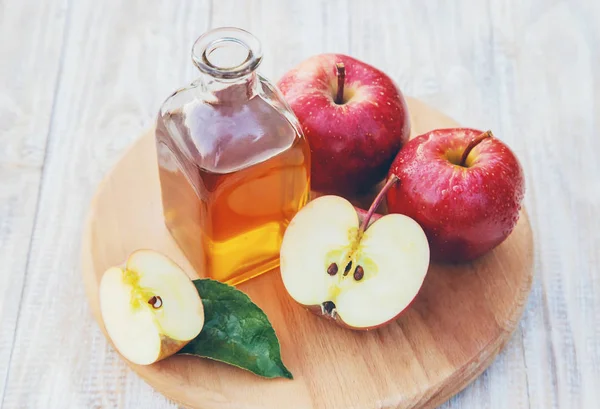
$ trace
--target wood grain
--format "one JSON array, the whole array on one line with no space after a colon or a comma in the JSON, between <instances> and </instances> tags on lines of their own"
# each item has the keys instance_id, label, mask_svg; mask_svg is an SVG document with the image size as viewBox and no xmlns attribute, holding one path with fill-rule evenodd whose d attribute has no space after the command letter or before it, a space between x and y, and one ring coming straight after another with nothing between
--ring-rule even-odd
<instances>
[{"instance_id":1,"label":"wood grain","mask_svg":"<svg viewBox=\"0 0 600 409\"><path fill-rule=\"evenodd\" d=\"M486 368L509 339L523 310L532 281L533 243L528 217L524 214L510 238L491 253L471 264L453 266L432 265L422 290L410 310L396 322L379 330L363 333L338 328L304 310L288 297L277 270L238 286L267 313L280 338L283 358L295 377L294 381L278 380L266 381L241 370L207 360L178 356L151 366L131 366L139 375L158 390L175 401L194 408L363 408L382 407L426 409L435 407L459 391ZM86 290L94 315L99 321L98 284L103 272L111 266L121 264L131 252L139 248L150 248L165 253L181 265L194 278L205 276L203 271L194 271L166 230L162 216L153 132L148 132L124 156L101 184L93 201L83 242L83 271ZM454 122L416 100L408 99L414 136L435 128L455 126Z\"/></svg>"},{"instance_id":2,"label":"wood grain","mask_svg":"<svg viewBox=\"0 0 600 409\"><path fill-rule=\"evenodd\" d=\"M57 91L65 21L65 1L35 5L32 0L19 3L0 4L0 61L0 266L0 403L4 398L15 341L15 332L19 323L20 307L25 283L36 213L44 163L46 143L54 118L54 98ZM20 32L19 41L11 41L14 32ZM44 71L41 76L39 68L43 63Z\"/></svg>"},{"instance_id":3,"label":"wood grain","mask_svg":"<svg viewBox=\"0 0 600 409\"><path fill-rule=\"evenodd\" d=\"M274 80L302 59L319 52L346 52L388 71L406 93L417 97L471 127L490 128L510 145L521 160L527 179L526 201L536 241L535 266L536 277L529 302L516 333L491 367L464 391L441 407L445 409L597 408L600 397L600 236L599 129L600 109L600 3L596 0L533 0L525 2L502 0L466 0L428 2L407 0L317 0L211 1L107 0L100 2L89 0L1 0L0 5L0 251L0 385L4 408L176 408L129 371L108 345L90 317L82 290L79 268L80 237L84 216L96 185L136 135L151 124L164 97L196 76L189 59L190 43L210 26L236 25L250 29L263 41L265 58L261 71Z\"/></svg>"},{"instance_id":4,"label":"wood grain","mask_svg":"<svg viewBox=\"0 0 600 409\"><path fill-rule=\"evenodd\" d=\"M152 121L162 100L181 83L190 81L183 68L188 64L179 64L175 70L173 61L189 61L189 47L173 47L173 44L191 44L197 35L208 27L210 1L191 1L174 4L158 1L105 2L100 7L97 2L76 0L64 5L50 1L52 8L42 7L36 20L29 21L28 16L39 2L10 3L24 15L10 24L24 25L24 30L36 30L43 26L41 50L50 39L46 31L54 28L42 22L66 14L67 23L59 86L54 101L52 127L49 132L35 226L32 234L25 232L27 238L33 237L26 272L15 270L14 275L6 274L12 281L25 280L21 302L15 298L21 294L21 289L8 286L9 299L14 300L8 312L19 315L17 330L9 327L11 359L0 371L8 373L2 408L109 408L122 406L151 408L169 406L167 400L140 381L119 362L90 316L82 289L80 270L80 237L86 212L96 185L144 126ZM38 97L47 88L43 60L15 59L15 70L26 68L36 78L26 95ZM58 51L49 48L48 60L50 64ZM24 216L31 227L32 216ZM41 52L32 47L27 53ZM36 203L35 197L28 196L31 202Z\"/></svg>"}]
</instances>

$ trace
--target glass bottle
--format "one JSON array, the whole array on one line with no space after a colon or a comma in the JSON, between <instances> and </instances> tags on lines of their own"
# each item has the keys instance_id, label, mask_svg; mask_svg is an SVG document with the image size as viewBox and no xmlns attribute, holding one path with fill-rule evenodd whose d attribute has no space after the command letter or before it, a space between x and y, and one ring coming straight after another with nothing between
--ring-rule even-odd
<instances>
[{"instance_id":1,"label":"glass bottle","mask_svg":"<svg viewBox=\"0 0 600 409\"><path fill-rule=\"evenodd\" d=\"M197 39L192 49L193 62L200 71L200 77L187 87L176 91L162 105L157 119L156 140L164 219L169 231L195 269L202 275L235 285L279 266L279 251L283 234L292 217L307 202L310 192L310 150L296 118L275 86L255 71L262 60L260 43L252 34L237 28L220 28L208 32Z\"/></svg>"}]
</instances>

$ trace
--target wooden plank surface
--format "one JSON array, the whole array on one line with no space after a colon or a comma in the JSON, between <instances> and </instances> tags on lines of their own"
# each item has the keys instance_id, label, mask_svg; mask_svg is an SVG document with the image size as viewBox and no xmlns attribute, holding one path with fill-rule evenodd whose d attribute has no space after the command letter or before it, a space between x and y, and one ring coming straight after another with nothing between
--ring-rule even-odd
<instances>
[{"instance_id":1,"label":"wooden plank surface","mask_svg":"<svg viewBox=\"0 0 600 409\"><path fill-rule=\"evenodd\" d=\"M594 0L556 1L460 0L448 2L382 1L226 1L90 0L6 0L0 1L0 184L0 398L4 408L175 408L130 372L111 349L92 320L83 293L79 267L79 249L82 224L94 187L125 147L152 121L162 100L173 90L194 78L194 70L188 59L193 39L209 27L235 25L252 30L263 42L265 57L262 71L274 80L294 64L315 53L329 51L349 53L387 71L405 91L447 113L465 125L492 129L518 153L527 175L527 202L536 242L536 282L519 330L494 364L473 385L441 407L448 408L596 408L600 393L600 161L600 139L597 135L600 102L600 3Z\"/></svg>"},{"instance_id":2,"label":"wooden plank surface","mask_svg":"<svg viewBox=\"0 0 600 409\"><path fill-rule=\"evenodd\" d=\"M5 393L13 349L28 266L34 224L38 210L38 201L44 163L47 138L55 119L54 106L61 71L60 60L63 49L67 7L65 0L40 4L25 0L21 2L0 3L0 97L0 402Z\"/></svg>"}]
</instances>

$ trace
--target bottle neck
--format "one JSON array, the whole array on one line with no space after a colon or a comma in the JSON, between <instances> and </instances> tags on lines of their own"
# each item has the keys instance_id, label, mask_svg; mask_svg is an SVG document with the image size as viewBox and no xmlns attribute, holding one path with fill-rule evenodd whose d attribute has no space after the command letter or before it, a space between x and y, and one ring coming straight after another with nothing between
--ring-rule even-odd
<instances>
[{"instance_id":1,"label":"bottle neck","mask_svg":"<svg viewBox=\"0 0 600 409\"><path fill-rule=\"evenodd\" d=\"M262 59L262 55L260 43L252 34L240 29L228 27L224 27L209 31L198 38L192 48L192 60L201 73L199 81L207 93L212 94L215 99L214 103L231 105L238 102L250 100L259 90L260 84L256 70Z\"/></svg>"},{"instance_id":2,"label":"bottle neck","mask_svg":"<svg viewBox=\"0 0 600 409\"><path fill-rule=\"evenodd\" d=\"M212 103L217 104L223 104L230 105L250 100L258 93L260 84L256 71L253 71L248 74L234 79L226 79L216 78L206 73L202 73L198 79L199 83L205 92L215 97Z\"/></svg>"}]
</instances>

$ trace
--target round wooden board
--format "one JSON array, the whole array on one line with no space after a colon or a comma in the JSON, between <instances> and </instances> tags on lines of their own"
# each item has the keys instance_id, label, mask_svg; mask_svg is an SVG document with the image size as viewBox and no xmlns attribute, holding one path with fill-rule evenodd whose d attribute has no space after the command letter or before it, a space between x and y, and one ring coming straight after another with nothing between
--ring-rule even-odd
<instances>
[{"instance_id":1,"label":"round wooden board","mask_svg":"<svg viewBox=\"0 0 600 409\"><path fill-rule=\"evenodd\" d=\"M508 341L522 313L532 282L533 240L528 218L524 210L515 229L505 242L490 253L471 264L453 266L432 264L422 289L412 306L400 319L380 329L368 332L356 332L341 328L315 316L293 302L284 290L278 269L238 286L267 313L280 339L283 360L294 376L294 380L279 379L266 380L239 369L206 359L183 356L175 356L150 366L130 366L145 380L164 395L185 406L204 409L283 408L434 408L461 390L484 370ZM169 255L195 278L203 274L193 270L163 225L153 133L149 131L137 141L100 185L92 204L83 240L83 273L86 290L93 314L105 332L99 311L98 286L102 273L110 266L121 264L134 249L151 248ZM452 127L457 125L452 119L413 99L408 99L414 136L435 128Z\"/></svg>"}]
</instances>

